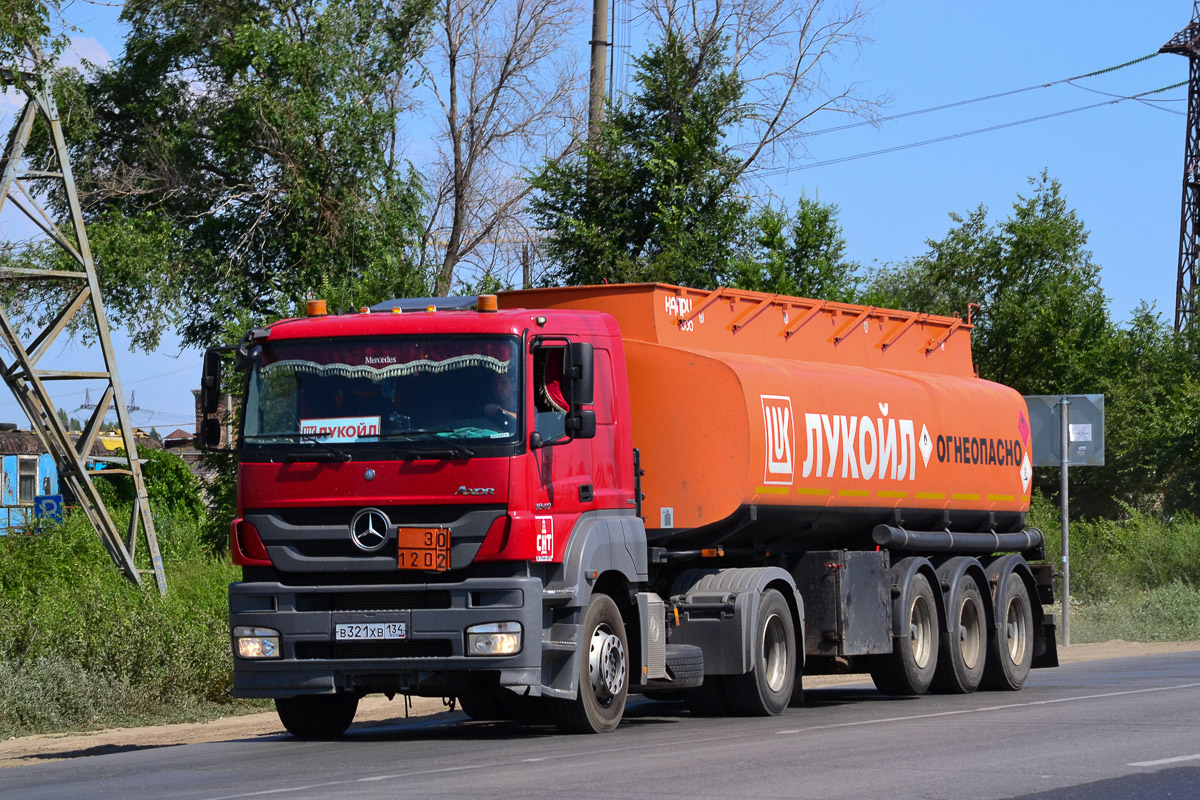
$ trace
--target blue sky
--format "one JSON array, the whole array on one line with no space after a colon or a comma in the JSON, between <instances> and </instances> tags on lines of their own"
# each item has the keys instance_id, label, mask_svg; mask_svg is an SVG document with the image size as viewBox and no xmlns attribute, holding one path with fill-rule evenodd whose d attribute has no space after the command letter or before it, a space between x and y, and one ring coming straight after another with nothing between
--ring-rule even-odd
<instances>
[{"instance_id":1,"label":"blue sky","mask_svg":"<svg viewBox=\"0 0 1200 800\"><path fill-rule=\"evenodd\" d=\"M865 265L897 262L924 252L926 239L944 237L950 226L949 211L964 213L983 203L997 220L1007 216L1018 193L1028 192L1027 178L1044 170L1061 182L1067 199L1090 230L1090 246L1115 320L1125 320L1140 301L1154 302L1167 320L1173 320L1187 91L1182 87L1153 96L1167 101L1152 107L1132 100L892 153L827 165L822 162L998 126L1113 99L1165 87L1188 79L1186 58L1163 55L1104 75L947 110L809 138L809 157L772 180L770 189L791 208L801 192L838 205L851 258ZM1181 0L1157 0L1134 7L1127 3L1010 0L1006 3L883 0L871 10L864 30L872 41L826 65L831 83L858 82L864 95L891 97L881 114L887 116L1053 82L1126 62L1153 53L1191 19L1192 4ZM168 345L156 354L131 353L119 338L117 358L123 384L145 411L133 413L134 424L156 426L162 433L192 424L192 388L198 383L200 354ZM115 6L73 0L65 10L67 21L79 28L74 51L96 62L119 54L123 43ZM77 343L57 344L48 357L74 369L95 357ZM84 383L63 386L54 396L64 408L82 402ZM0 396L0 419L26 424L13 400ZM854 121L831 115L814 119L815 130ZM14 106L0 97L0 127L7 129ZM583 64L590 31L582 31L577 49ZM0 237L13 212L7 206L0 218Z\"/></svg>"}]
</instances>

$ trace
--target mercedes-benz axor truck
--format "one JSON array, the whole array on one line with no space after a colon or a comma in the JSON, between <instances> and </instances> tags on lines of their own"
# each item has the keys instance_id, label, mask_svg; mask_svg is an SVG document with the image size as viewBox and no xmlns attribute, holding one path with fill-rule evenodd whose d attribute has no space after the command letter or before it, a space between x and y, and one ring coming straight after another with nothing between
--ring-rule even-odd
<instances>
[{"instance_id":1,"label":"mercedes-benz axor truck","mask_svg":"<svg viewBox=\"0 0 1200 800\"><path fill-rule=\"evenodd\" d=\"M630 693L684 701L695 714L776 715L800 701L803 674L868 672L879 691L894 695L1020 688L1032 667L1057 665L1050 565L1041 564L1042 534L1025 526L1031 491L1030 428L1026 404L1013 390L975 377L968 322L962 319L727 289L712 291L646 284L513 291L496 296L395 300L347 314L312 313L249 331L238 347L207 352L201 393L203 441L237 451L237 512L231 526L231 555L243 572L229 594L235 696L273 698L284 726L296 736L335 736L350 726L360 697L372 693L450 698L476 719L544 715L568 732L606 732L619 725ZM223 359L226 388L238 384L237 402L221 402Z\"/></svg>"}]
</instances>

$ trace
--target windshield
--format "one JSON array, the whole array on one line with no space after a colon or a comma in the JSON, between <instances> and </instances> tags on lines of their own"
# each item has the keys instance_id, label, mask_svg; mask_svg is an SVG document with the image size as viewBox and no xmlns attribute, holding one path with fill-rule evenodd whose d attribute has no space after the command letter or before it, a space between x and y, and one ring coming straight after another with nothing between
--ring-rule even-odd
<instances>
[{"instance_id":1,"label":"windshield","mask_svg":"<svg viewBox=\"0 0 1200 800\"><path fill-rule=\"evenodd\" d=\"M262 355L251 371L247 388L244 439L245 448L319 450L341 456L382 445L416 450L439 448L467 458L480 446L510 445L518 441L521 419L519 396L519 341L513 336L414 336L282 341L278 344L264 343Z\"/></svg>"}]
</instances>

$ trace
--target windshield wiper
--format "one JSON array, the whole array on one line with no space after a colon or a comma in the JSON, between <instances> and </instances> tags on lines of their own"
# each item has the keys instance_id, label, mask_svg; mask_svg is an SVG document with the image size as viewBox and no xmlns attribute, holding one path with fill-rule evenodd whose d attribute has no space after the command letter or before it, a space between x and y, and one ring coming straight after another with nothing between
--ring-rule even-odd
<instances>
[{"instance_id":1,"label":"windshield wiper","mask_svg":"<svg viewBox=\"0 0 1200 800\"><path fill-rule=\"evenodd\" d=\"M346 462L352 460L351 454L330 445L312 434L301 432L248 435L243 438L256 440L275 439L286 439L300 441L308 441L322 448L332 455L337 461Z\"/></svg>"},{"instance_id":2,"label":"windshield wiper","mask_svg":"<svg viewBox=\"0 0 1200 800\"><path fill-rule=\"evenodd\" d=\"M380 441L390 439L405 439L417 436L425 436L430 441L446 447L440 448L412 449L409 454L428 455L440 455L447 452L451 457L456 455L467 459L474 458L475 452L464 445L452 439L441 438L438 434L447 434L454 433L457 429L444 429L440 430L426 429L405 431L382 434L378 437Z\"/></svg>"}]
</instances>

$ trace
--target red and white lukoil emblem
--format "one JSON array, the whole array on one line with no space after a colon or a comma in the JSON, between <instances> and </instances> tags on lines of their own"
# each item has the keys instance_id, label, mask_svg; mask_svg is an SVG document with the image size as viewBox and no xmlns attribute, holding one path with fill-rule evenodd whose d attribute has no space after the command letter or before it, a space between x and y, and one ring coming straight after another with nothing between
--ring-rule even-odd
<instances>
[{"instance_id":1,"label":"red and white lukoil emblem","mask_svg":"<svg viewBox=\"0 0 1200 800\"><path fill-rule=\"evenodd\" d=\"M795 458L794 444L795 438L794 416L792 412L791 398L786 396L761 395L764 423L766 450L766 467L764 479L765 484L782 484L789 485L793 482Z\"/></svg>"}]
</instances>

